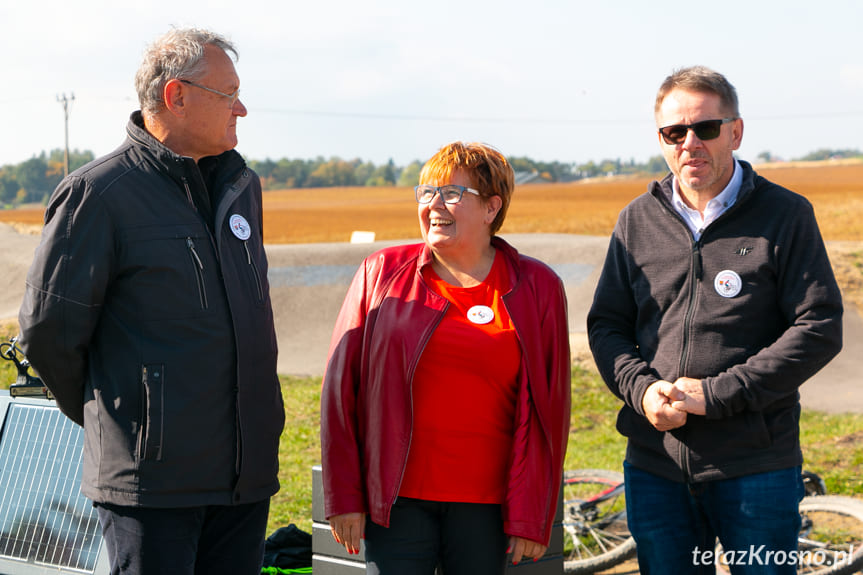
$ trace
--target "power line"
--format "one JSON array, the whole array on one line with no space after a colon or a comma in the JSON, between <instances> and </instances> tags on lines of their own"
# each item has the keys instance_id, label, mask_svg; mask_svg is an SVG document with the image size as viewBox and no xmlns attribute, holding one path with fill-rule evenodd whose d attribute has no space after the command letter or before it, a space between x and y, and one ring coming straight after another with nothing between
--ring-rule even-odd
<instances>
[{"instance_id":1,"label":"power line","mask_svg":"<svg viewBox=\"0 0 863 575\"><path fill-rule=\"evenodd\" d=\"M256 113L271 113L276 114L323 117L365 119L374 120L422 121L439 122L482 123L539 124L559 124L564 123L575 124L594 123L598 124L619 123L643 123L645 120L631 119L583 119L561 118L521 117L481 117L459 116L443 116L412 114L349 112L318 110L303 110L260 108L253 108L252 111Z\"/></svg>"},{"instance_id":2,"label":"power line","mask_svg":"<svg viewBox=\"0 0 863 575\"><path fill-rule=\"evenodd\" d=\"M352 112L321 110L297 109L252 108L253 113L266 113L286 115L377 120L414 121L439 122L482 123L534 124L639 124L652 122L652 118L573 118L559 117L553 118L509 116L505 117L440 116L434 115ZM763 121L768 120L791 120L837 118L863 116L863 110L850 110L844 111L795 114L761 115L752 116L744 115L745 120Z\"/></svg>"}]
</instances>

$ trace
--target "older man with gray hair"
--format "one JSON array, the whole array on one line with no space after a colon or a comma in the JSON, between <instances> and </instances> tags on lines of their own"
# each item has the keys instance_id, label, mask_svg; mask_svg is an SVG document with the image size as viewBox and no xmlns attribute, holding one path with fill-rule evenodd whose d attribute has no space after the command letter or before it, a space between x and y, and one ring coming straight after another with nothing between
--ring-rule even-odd
<instances>
[{"instance_id":1,"label":"older man with gray hair","mask_svg":"<svg viewBox=\"0 0 863 575\"><path fill-rule=\"evenodd\" d=\"M263 243L260 181L236 151L236 122L248 112L239 98L239 80L231 57L237 52L226 38L202 29L174 29L149 46L135 80L142 110L131 114L126 140L117 150L77 170L61 182L48 203L42 239L27 278L27 288L19 316L23 350L54 395L61 410L85 430L82 492L97 506L113 574L260 574L270 497L278 491L278 444L285 417L276 368L277 349Z\"/></svg>"}]
</instances>

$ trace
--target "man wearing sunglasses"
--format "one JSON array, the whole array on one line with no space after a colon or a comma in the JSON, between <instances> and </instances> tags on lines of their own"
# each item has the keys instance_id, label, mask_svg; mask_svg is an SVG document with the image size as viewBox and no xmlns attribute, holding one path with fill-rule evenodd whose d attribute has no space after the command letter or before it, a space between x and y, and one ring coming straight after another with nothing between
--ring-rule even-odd
<instances>
[{"instance_id":1,"label":"man wearing sunglasses","mask_svg":"<svg viewBox=\"0 0 863 575\"><path fill-rule=\"evenodd\" d=\"M798 387L831 360L841 348L842 299L809 201L759 176L748 163L733 158L744 134L735 89L721 74L700 66L673 72L661 85L655 104L656 134L671 172L628 205L619 215L588 319L591 348L603 378L613 393L623 401L617 428L629 439L625 460L627 519L637 545L641 574L713 573L715 538L744 565L733 565L732 573L794 573L799 525L798 503L802 495Z\"/></svg>"},{"instance_id":2,"label":"man wearing sunglasses","mask_svg":"<svg viewBox=\"0 0 863 575\"><path fill-rule=\"evenodd\" d=\"M27 279L27 289L19 316L24 351L55 396L60 409L84 429L82 491L97 507L113 575L260 574L270 498L278 489L278 446L285 416L276 369L276 343L262 231L261 183L236 150L236 123L247 112L239 97L239 79L233 63L234 46L222 36L200 29L173 29L148 47L135 79L141 110L133 113L126 127L126 140L117 150L75 171L59 185L48 204L42 238Z\"/></svg>"}]
</instances>

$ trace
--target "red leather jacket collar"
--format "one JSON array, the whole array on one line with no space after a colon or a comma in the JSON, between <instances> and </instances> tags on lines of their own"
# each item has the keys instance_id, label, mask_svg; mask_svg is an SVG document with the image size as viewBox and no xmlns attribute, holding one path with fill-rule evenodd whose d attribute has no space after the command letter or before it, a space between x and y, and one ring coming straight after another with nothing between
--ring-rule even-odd
<instances>
[{"instance_id":1,"label":"red leather jacket collar","mask_svg":"<svg viewBox=\"0 0 863 575\"><path fill-rule=\"evenodd\" d=\"M321 400L321 432L324 492L327 517L352 512L367 512L377 524L389 526L389 512L398 492L411 441L412 381L417 361L449 302L428 288L419 272L431 261L431 252L424 243L382 249L364 260L356 274L346 296L333 333ZM557 506L569 425L570 389L570 354L565 293L561 280L549 267L535 259L521 255L505 241L493 237L493 246L505 254L513 288L503 298L517 331L522 350L515 432L506 499L503 505L505 533L547 544Z\"/></svg>"}]
</instances>

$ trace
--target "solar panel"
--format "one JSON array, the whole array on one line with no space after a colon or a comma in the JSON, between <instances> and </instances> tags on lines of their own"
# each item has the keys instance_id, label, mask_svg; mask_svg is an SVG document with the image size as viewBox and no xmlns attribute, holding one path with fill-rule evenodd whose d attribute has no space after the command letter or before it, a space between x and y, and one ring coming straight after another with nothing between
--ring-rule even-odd
<instances>
[{"instance_id":1,"label":"solar panel","mask_svg":"<svg viewBox=\"0 0 863 575\"><path fill-rule=\"evenodd\" d=\"M0 574L11 575L106 573L107 566L97 514L90 501L80 494L83 430L65 417L52 401L29 398L11 398L7 392L0 392L0 507Z\"/></svg>"}]
</instances>

